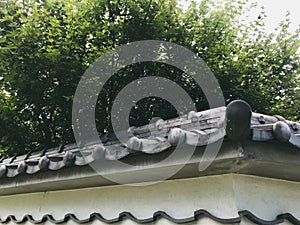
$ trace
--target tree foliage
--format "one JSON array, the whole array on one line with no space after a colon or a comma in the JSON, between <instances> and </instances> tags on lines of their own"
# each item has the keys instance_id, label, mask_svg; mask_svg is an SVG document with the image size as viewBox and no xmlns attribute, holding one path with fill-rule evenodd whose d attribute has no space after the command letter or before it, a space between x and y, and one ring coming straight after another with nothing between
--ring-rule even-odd
<instances>
[{"instance_id":1,"label":"tree foliage","mask_svg":"<svg viewBox=\"0 0 300 225\"><path fill-rule=\"evenodd\" d=\"M74 142L71 117L73 96L80 78L91 63L104 53L120 45L134 41L152 39L170 41L189 48L203 59L212 70L218 79L227 102L236 99L244 99L252 105L253 109L263 113L280 114L290 119L299 120L300 105L299 48L299 29L294 33L289 33L289 14L280 24L277 31L268 35L264 30L265 13L261 10L261 17L248 24L241 22L240 16L248 10L246 1L226 1L223 5L218 5L208 0L204 0L199 4L193 3L185 13L180 9L176 0L134 0L56 0L52 1L44 0L1 0L0 5L0 78L1 82L0 97L0 148L3 153L12 155L56 146L63 142L68 143ZM194 81L177 69L169 66L149 62L131 65L120 71L108 81L99 97L96 114L98 132L111 131L110 112L114 98L122 88L135 79L146 76L163 76L174 81L185 89L194 101L198 110L207 109L207 103L200 88ZM138 126L149 122L153 116L165 119L178 115L176 110L168 103L162 99L153 97L139 101L132 110L130 121L132 125Z\"/></svg>"}]
</instances>

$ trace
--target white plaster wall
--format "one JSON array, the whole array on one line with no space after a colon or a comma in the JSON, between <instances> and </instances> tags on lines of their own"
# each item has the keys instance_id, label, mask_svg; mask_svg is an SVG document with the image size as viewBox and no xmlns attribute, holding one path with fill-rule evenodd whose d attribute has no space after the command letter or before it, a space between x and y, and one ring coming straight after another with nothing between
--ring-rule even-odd
<instances>
[{"instance_id":1,"label":"white plaster wall","mask_svg":"<svg viewBox=\"0 0 300 225\"><path fill-rule=\"evenodd\" d=\"M274 215L278 215L284 213L290 213L300 219L300 182L293 182L281 180L266 178L261 178L253 176L234 175L233 184L236 202L236 206L239 211L246 209L250 211L258 217L265 220L274 220Z\"/></svg>"},{"instance_id":2,"label":"white plaster wall","mask_svg":"<svg viewBox=\"0 0 300 225\"><path fill-rule=\"evenodd\" d=\"M86 218L95 211L101 213L103 217L110 219L118 216L120 212L126 211L130 212L138 218L146 218L151 217L155 211L161 210L166 212L171 216L178 218L184 218L193 216L194 211L200 209L205 209L217 216L227 218L237 217L233 196L232 187L232 181L226 177L208 177L210 178L177 180L169 181L148 186L115 186L94 188L90 188L75 190L49 192L29 194L24 194L12 196L0 196L1 217L5 217L9 215L14 215L18 218L22 218L26 213L34 216L34 218L38 218L45 214L50 214L57 218L63 218L66 213L72 213L76 214L78 218ZM224 209L224 202L226 202L226 208Z\"/></svg>"},{"instance_id":3,"label":"white plaster wall","mask_svg":"<svg viewBox=\"0 0 300 225\"><path fill-rule=\"evenodd\" d=\"M238 217L238 211L243 210L249 210L261 219L270 220L275 219L278 214L289 212L300 219L300 184L295 182L291 182L251 176L237 175L221 175L206 177L167 181L148 186L115 186L91 188L63 191L59 191L17 195L0 197L0 208L1 218L5 218L9 215L14 215L17 219L21 219L24 215L28 214L32 215L35 219L39 219L46 214L51 214L54 218L59 219L63 218L66 213L73 213L80 219L88 218L91 213L95 212L99 213L105 218L110 219L118 217L120 212L127 211L131 213L136 217L140 219L152 217L153 213L160 210L164 211L171 216L179 219L193 216L194 211L204 209L217 217L225 219ZM203 218L191 224L218 224L208 218ZM156 222L151 224L173 224L165 219L161 219ZM125 219L122 223L117 223L117 225L135 224L133 221ZM247 219L243 218L242 224L252 224ZM89 224L102 224L99 220ZM65 224L74 224L74 222L69 222Z\"/></svg>"}]
</instances>

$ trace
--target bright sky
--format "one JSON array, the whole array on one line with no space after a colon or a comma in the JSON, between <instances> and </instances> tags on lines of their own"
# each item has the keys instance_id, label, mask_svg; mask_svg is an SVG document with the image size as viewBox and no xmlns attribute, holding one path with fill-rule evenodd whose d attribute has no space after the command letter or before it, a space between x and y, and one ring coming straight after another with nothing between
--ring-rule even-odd
<instances>
[{"instance_id":1,"label":"bright sky","mask_svg":"<svg viewBox=\"0 0 300 225\"><path fill-rule=\"evenodd\" d=\"M269 32L275 31L273 30L284 17L286 13L286 11L290 11L291 23L291 29L292 31L296 29L300 23L300 1L298 0L250 0L250 2L257 2L259 6L263 6L265 7L266 15L267 15L266 22L266 31ZM190 0L179 0L180 4L182 4L185 9L189 4ZM259 13L258 11L253 11L249 17L249 19L257 18ZM202 0L195 0L196 2L200 2Z\"/></svg>"},{"instance_id":2,"label":"bright sky","mask_svg":"<svg viewBox=\"0 0 300 225\"><path fill-rule=\"evenodd\" d=\"M266 28L268 32L270 32L274 31L274 29L278 24L284 17L287 11L291 12L290 13L291 21L291 26L292 30L298 29L297 28L299 24L300 26L300 12L299 14L300 6L300 1L298 0L257 0L258 4L265 7L266 15L267 15L266 22ZM254 2L256 1L252 0L250 0Z\"/></svg>"}]
</instances>

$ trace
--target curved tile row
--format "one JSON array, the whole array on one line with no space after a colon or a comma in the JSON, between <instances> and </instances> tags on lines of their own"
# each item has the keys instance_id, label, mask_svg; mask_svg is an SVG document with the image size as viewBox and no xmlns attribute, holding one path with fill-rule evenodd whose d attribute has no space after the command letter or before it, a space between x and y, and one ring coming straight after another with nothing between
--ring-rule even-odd
<instances>
[{"instance_id":1,"label":"curved tile row","mask_svg":"<svg viewBox=\"0 0 300 225\"><path fill-rule=\"evenodd\" d=\"M34 159L30 159L22 161L18 161L6 164L2 164L0 167L0 178L5 176L10 177L14 177L25 173L28 174L34 174L40 171L47 170L58 170L64 167L74 165L85 165L89 163L89 162L85 160L89 157L84 158L79 151L75 152L69 151L64 151L66 152L51 154L53 155L45 155L38 157ZM93 153L88 153L91 154Z\"/></svg>"},{"instance_id":2,"label":"curved tile row","mask_svg":"<svg viewBox=\"0 0 300 225\"><path fill-rule=\"evenodd\" d=\"M22 159L13 158L9 161L5 163L3 161L0 165L0 177L15 177L21 174L34 174L43 170L58 170L64 167L75 165L76 166L83 166L98 160L117 160L123 158L128 155L135 152L141 152L149 154L155 154L166 150L173 146L183 144L199 146L206 145L208 140L212 142L224 137L225 133L225 128L216 129L206 130L205 132L200 130L187 131L179 128L172 128L169 132L167 137L157 137L139 138L134 136L130 138L126 144L120 144L120 143L109 145L105 145L100 144L89 146L82 149L77 148L66 150L61 149L57 151L45 152L41 153L40 155L33 158L27 156Z\"/></svg>"},{"instance_id":3,"label":"curved tile row","mask_svg":"<svg viewBox=\"0 0 300 225\"><path fill-rule=\"evenodd\" d=\"M121 212L117 218L109 219L104 218L100 213L94 213L90 214L89 218L80 219L75 215L71 213L65 215L64 218L58 219L49 214L45 215L40 219L36 219L31 215L26 215L21 219L17 219L14 215L10 215L5 218L4 219L0 218L0 223L9 223L7 222L21 223L30 222L35 224L39 224L49 222L56 224L66 223L64 222L72 221L76 223L81 224L92 222L96 220L109 224L117 223L125 219L129 219L135 223L144 224L154 222L162 218L166 219L174 223L181 224L189 223L196 221L201 218L206 217L220 223L227 224L240 223L243 217L247 218L247 219L256 224L273 225L282 223L286 220L293 224L298 225L300 224L300 221L290 213L286 213L278 215L276 219L268 221L259 218L249 211L245 210L239 212L239 217L226 219L217 217L205 210L198 210L194 212L194 216L186 218L179 219L171 216L167 213L163 211L158 211L154 213L152 217L144 219L137 218L129 212Z\"/></svg>"},{"instance_id":4,"label":"curved tile row","mask_svg":"<svg viewBox=\"0 0 300 225\"><path fill-rule=\"evenodd\" d=\"M107 160L117 160L135 152L143 152L149 154L154 154L168 149L173 145L181 144L184 138L188 144L194 144L203 145L208 144L204 141L211 138L211 133L201 132L202 128L208 130L221 126L219 122L213 121L207 121L213 113L213 119L221 118L224 121L223 115L225 111L225 107L221 107L203 112L191 112L185 117L177 118L164 121L162 120L156 122L156 123L141 127L129 129L128 133L129 141L125 144L121 144L117 141L108 139L102 140L105 145L91 145L85 148L81 149L76 146L65 148L63 144L59 148L53 149L46 149L40 152L30 152L24 155L0 160L0 177L15 177L22 174L34 174L40 171L47 170L58 170L64 167L73 165L78 166L86 165L96 160L106 159ZM225 136L225 131L218 136ZM200 135L203 142L198 142ZM182 125L184 129L177 128ZM188 130L193 128L193 132ZM153 131L152 134L149 129Z\"/></svg>"},{"instance_id":5,"label":"curved tile row","mask_svg":"<svg viewBox=\"0 0 300 225\"><path fill-rule=\"evenodd\" d=\"M25 155L0 160L0 177L15 177L21 174L34 174L43 170L58 170L67 166L79 166L86 165L96 160L117 160L135 152L143 152L149 154L155 154L166 150L173 146L184 144L195 146L203 146L217 141L221 139L226 135L231 139L237 141L250 138L255 141L266 141L276 139L283 142L289 142L293 145L300 148L300 124L284 120L284 118L277 116L269 116L251 112L251 108L247 103L240 101L234 101L227 106L200 112L191 112L184 117L167 120L160 120L153 124L129 129L128 134L129 139L126 144L121 144L116 141L106 140L103 145L90 145L82 149L75 145L65 148L63 144L58 148L29 153ZM241 113L247 115L239 118Z\"/></svg>"}]
</instances>

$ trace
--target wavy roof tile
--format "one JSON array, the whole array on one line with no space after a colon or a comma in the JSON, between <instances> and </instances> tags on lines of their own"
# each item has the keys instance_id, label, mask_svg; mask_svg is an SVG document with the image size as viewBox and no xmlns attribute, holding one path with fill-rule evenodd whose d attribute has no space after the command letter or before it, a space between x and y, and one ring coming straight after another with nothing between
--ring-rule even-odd
<instances>
[{"instance_id":1,"label":"wavy roof tile","mask_svg":"<svg viewBox=\"0 0 300 225\"><path fill-rule=\"evenodd\" d=\"M169 215L163 211L159 211L155 212L151 218L141 219L137 218L129 212L121 212L117 218L109 219L104 218L101 214L97 213L92 213L88 218L84 219L80 219L72 213L66 214L64 218L58 219L49 214L44 216L40 219L35 219L30 215L25 215L22 219L18 220L12 215L6 218L0 219L0 223L9 223L7 222L21 223L30 222L36 224L44 223L48 221L54 224L59 224L67 222L72 221L76 223L81 224L92 222L97 220L108 224L112 224L117 223L125 219L129 219L136 223L142 224L146 224L157 221L162 218L166 219L174 223L179 224L184 224L194 222L201 218L206 217L211 219L216 222L224 224L231 224L240 223L243 217L247 218L247 219L256 224L263 224L274 225L282 223L285 221L288 221L293 224L300 224L300 221L291 214L289 213L279 214L275 220L268 221L261 219L253 214L249 210L244 210L239 212L239 217L235 218L221 218L214 216L205 210L198 210L194 212L194 215L195 216L181 219L177 219Z\"/></svg>"}]
</instances>

